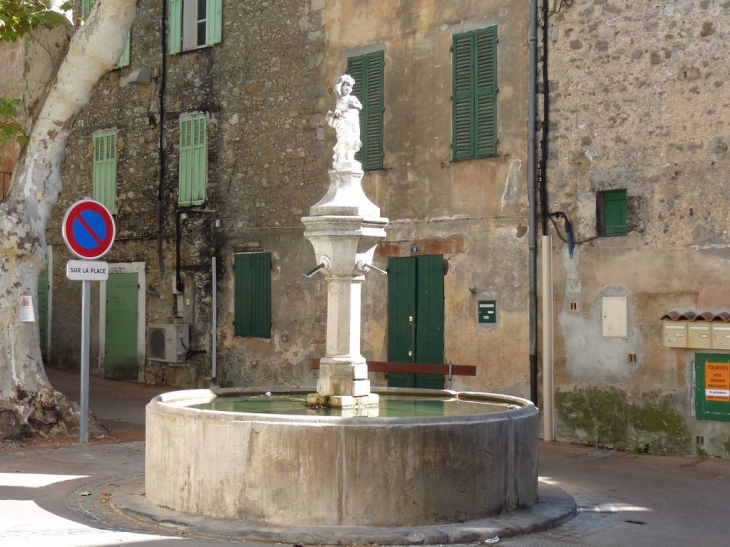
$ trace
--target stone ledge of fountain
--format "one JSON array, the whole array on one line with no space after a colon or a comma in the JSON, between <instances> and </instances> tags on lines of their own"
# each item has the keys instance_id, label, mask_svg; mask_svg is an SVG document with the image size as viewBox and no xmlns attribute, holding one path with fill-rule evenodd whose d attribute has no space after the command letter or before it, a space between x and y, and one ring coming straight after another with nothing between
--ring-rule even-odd
<instances>
[{"instance_id":1,"label":"stone ledge of fountain","mask_svg":"<svg viewBox=\"0 0 730 547\"><path fill-rule=\"evenodd\" d=\"M271 525L318 526L423 526L468 521L532 506L537 500L537 464L539 413L531 402L518 398L493 394L401 389L374 389L380 395L474 398L501 403L505 410L489 414L377 418L241 413L194 409L185 406L235 394L261 394L262 390L193 390L163 394L147 405L146 486L147 498L159 506L212 518L237 519Z\"/></svg>"},{"instance_id":2,"label":"stone ledge of fountain","mask_svg":"<svg viewBox=\"0 0 730 547\"><path fill-rule=\"evenodd\" d=\"M230 540L287 544L326 545L346 545L372 543L379 545L438 545L476 543L499 535L500 539L545 531L571 520L577 513L577 507L574 499L558 486L540 482L537 502L530 508L462 523L433 525L416 527L405 526L387 527L352 526L285 526L231 519L219 519L177 511L161 507L151 502L145 495L144 478L139 475L116 481L120 486L110 488L106 481L98 486L111 492L109 503L112 509L141 526L156 530L165 529L177 534L196 535Z\"/></svg>"}]
</instances>

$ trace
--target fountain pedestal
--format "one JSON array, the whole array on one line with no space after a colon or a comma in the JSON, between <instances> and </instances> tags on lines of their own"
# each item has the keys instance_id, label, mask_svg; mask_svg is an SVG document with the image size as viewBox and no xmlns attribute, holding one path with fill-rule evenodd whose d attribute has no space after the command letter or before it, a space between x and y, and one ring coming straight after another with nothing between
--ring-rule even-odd
<instances>
[{"instance_id":1,"label":"fountain pedestal","mask_svg":"<svg viewBox=\"0 0 730 547\"><path fill-rule=\"evenodd\" d=\"M381 217L379 208L370 201L362 190L363 172L358 161L334 162L334 169L329 171L330 187L325 196L310 209L310 216L301 219L306 227L304 235L313 245L317 262L325 275L327 299L326 355L320 360L320 372L316 394L311 394L307 400L308 404L346 408L359 406L370 407L378 405L378 396L370 392L366 361L360 353L361 288L365 272L372 261L375 247L385 236L385 228L389 220Z\"/></svg>"}]
</instances>

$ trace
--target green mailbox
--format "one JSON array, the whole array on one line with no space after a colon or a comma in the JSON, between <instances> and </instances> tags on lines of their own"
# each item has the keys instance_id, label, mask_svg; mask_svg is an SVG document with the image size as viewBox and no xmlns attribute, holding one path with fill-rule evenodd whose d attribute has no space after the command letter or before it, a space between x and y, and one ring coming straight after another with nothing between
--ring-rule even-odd
<instances>
[{"instance_id":1,"label":"green mailbox","mask_svg":"<svg viewBox=\"0 0 730 547\"><path fill-rule=\"evenodd\" d=\"M497 300L482 300L478 302L478 323L483 324L496 324L497 320Z\"/></svg>"}]
</instances>

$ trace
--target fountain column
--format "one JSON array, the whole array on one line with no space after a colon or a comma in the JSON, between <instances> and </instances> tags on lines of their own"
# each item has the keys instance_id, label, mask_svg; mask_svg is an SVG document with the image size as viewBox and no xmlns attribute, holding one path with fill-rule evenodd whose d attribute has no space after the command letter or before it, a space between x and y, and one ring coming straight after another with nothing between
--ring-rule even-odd
<instances>
[{"instance_id":1,"label":"fountain column","mask_svg":"<svg viewBox=\"0 0 730 547\"><path fill-rule=\"evenodd\" d=\"M320 370L316 393L308 396L308 404L338 407L377 406L379 396L370 393L367 364L360 351L361 303L361 288L365 273L372 263L375 247L385 236L386 218L380 217L380 210L365 196L361 185L363 172L358 161L335 162L329 172L330 187L324 198L310 209L310 216L302 219L306 227L304 235L313 245L317 262L326 279L327 305L326 353L320 361Z\"/></svg>"}]
</instances>

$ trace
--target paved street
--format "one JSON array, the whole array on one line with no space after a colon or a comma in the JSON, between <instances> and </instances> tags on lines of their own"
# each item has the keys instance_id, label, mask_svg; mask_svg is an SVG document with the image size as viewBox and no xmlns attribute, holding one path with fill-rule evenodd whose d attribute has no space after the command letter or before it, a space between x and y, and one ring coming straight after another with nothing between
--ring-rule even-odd
<instances>
[{"instance_id":1,"label":"paved street","mask_svg":"<svg viewBox=\"0 0 730 547\"><path fill-rule=\"evenodd\" d=\"M542 443L540 465L541 480L559 486L574 497L579 509L578 515L564 525L542 533L513 538L500 538L500 544L524 547L551 546L582 546L601 547L635 545L645 547L730 545L730 525L727 510L730 499L730 461L631 454L559 443ZM53 449L0 452L0 545L71 547L118 545L228 545L239 543L218 539L170 535L170 530L152 530L144 528L112 510L108 500L118 486L144 473L144 442L127 442L116 444L71 445ZM127 420L142 415L147 388L139 385L95 379L91 389L105 390L105 397L91 396L91 409L109 419L115 419L115 413ZM55 387L75 380L75 375L62 376L54 372Z\"/></svg>"}]
</instances>

